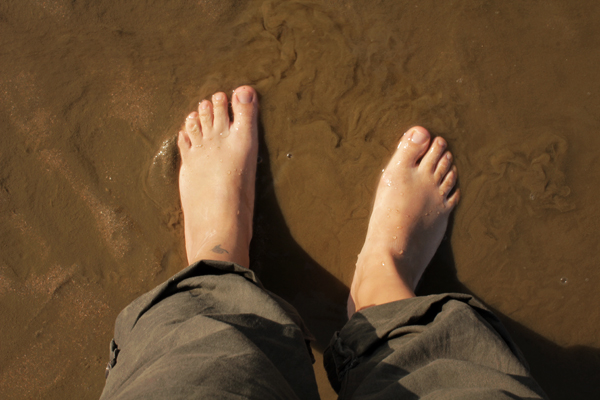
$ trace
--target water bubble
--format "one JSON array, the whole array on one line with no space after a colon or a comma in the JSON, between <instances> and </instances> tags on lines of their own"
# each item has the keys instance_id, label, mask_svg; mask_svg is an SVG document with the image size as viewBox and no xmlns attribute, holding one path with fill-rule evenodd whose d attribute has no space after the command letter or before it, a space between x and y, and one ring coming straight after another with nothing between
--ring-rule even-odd
<instances>
[{"instance_id":1,"label":"water bubble","mask_svg":"<svg viewBox=\"0 0 600 400\"><path fill-rule=\"evenodd\" d=\"M287 158L292 158L292 154L290 153L288 153L286 154Z\"/></svg>"},{"instance_id":2,"label":"water bubble","mask_svg":"<svg viewBox=\"0 0 600 400\"><path fill-rule=\"evenodd\" d=\"M560 280L560 283L564 285L566 285L568 283L568 279L566 277L562 277Z\"/></svg>"},{"instance_id":3,"label":"water bubble","mask_svg":"<svg viewBox=\"0 0 600 400\"><path fill-rule=\"evenodd\" d=\"M401 256L404 252L404 250L400 250L399 253Z\"/></svg>"},{"instance_id":4,"label":"water bubble","mask_svg":"<svg viewBox=\"0 0 600 400\"><path fill-rule=\"evenodd\" d=\"M231 173L230 169L229 171L227 171L228 174L232 174Z\"/></svg>"},{"instance_id":5,"label":"water bubble","mask_svg":"<svg viewBox=\"0 0 600 400\"><path fill-rule=\"evenodd\" d=\"M535 200L535 194L532 192L529 197L531 201Z\"/></svg>"},{"instance_id":6,"label":"water bubble","mask_svg":"<svg viewBox=\"0 0 600 400\"><path fill-rule=\"evenodd\" d=\"M396 236L392 236L392 239L396 240L394 239L398 238Z\"/></svg>"}]
</instances>

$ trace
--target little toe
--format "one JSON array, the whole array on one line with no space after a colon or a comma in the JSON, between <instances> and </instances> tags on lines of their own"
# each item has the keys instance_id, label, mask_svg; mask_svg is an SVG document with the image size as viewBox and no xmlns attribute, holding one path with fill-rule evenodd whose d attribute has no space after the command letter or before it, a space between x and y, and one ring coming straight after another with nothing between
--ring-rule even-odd
<instances>
[{"instance_id":1,"label":"little toe","mask_svg":"<svg viewBox=\"0 0 600 400\"><path fill-rule=\"evenodd\" d=\"M447 206L450 211L457 205L460 199L460 191L459 189L455 189L457 190L449 197L448 198L446 202Z\"/></svg>"},{"instance_id":2,"label":"little toe","mask_svg":"<svg viewBox=\"0 0 600 400\"><path fill-rule=\"evenodd\" d=\"M443 196L448 196L449 192L453 189L456 183L457 175L457 171L456 166L453 166L451 170L447 173L442 182L440 186L440 194Z\"/></svg>"},{"instance_id":3,"label":"little toe","mask_svg":"<svg viewBox=\"0 0 600 400\"><path fill-rule=\"evenodd\" d=\"M190 139L188 135L185 131L186 130L180 130L178 136L177 144L181 155L191 148L192 144Z\"/></svg>"},{"instance_id":4,"label":"little toe","mask_svg":"<svg viewBox=\"0 0 600 400\"><path fill-rule=\"evenodd\" d=\"M241 86L235 90L232 99L232 105L234 121L233 122L233 128L234 132L245 131L252 128L255 124L257 113L258 104L257 95L254 89L249 86Z\"/></svg>"},{"instance_id":5,"label":"little toe","mask_svg":"<svg viewBox=\"0 0 600 400\"><path fill-rule=\"evenodd\" d=\"M440 137L436 137L433 141L429 149L423 158L419 166L419 168L430 173L435 173L436 169L438 163L447 146L446 141Z\"/></svg>"},{"instance_id":6,"label":"little toe","mask_svg":"<svg viewBox=\"0 0 600 400\"><path fill-rule=\"evenodd\" d=\"M436 164L435 168L434 177L435 181L439 184L442 180L448 173L452 166L452 156L450 152L446 151Z\"/></svg>"},{"instance_id":7,"label":"little toe","mask_svg":"<svg viewBox=\"0 0 600 400\"><path fill-rule=\"evenodd\" d=\"M222 92L219 92L214 94L212 98L213 108L213 126L212 133L218 136L219 135L224 133L229 127L228 100L226 94Z\"/></svg>"},{"instance_id":8,"label":"little toe","mask_svg":"<svg viewBox=\"0 0 600 400\"><path fill-rule=\"evenodd\" d=\"M412 167L416 166L421 158L427 150L430 139L430 133L424 128L416 125L405 133L398 146L398 151L396 151L392 160L398 164L402 164L407 167Z\"/></svg>"}]
</instances>

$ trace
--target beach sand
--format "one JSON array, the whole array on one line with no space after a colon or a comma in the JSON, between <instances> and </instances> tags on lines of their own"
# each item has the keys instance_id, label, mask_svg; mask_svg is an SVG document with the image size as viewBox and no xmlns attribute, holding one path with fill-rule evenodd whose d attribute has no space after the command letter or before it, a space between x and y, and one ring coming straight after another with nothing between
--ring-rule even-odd
<instances>
[{"instance_id":1,"label":"beach sand","mask_svg":"<svg viewBox=\"0 0 600 400\"><path fill-rule=\"evenodd\" d=\"M211 93L249 83L260 93L260 148L253 264L266 286L295 305L317 337L315 367L323 399L335 398L319 363L332 332L344 323L345 301L366 228L378 176L406 128L418 124L447 139L459 171L462 200L454 214L448 234L423 279L418 294L460 291L474 294L497 312L530 362L533 374L552 399L590 399L600 395L599 187L600 177L600 82L597 78L600 56L600 3L591 0L530 2L493 0L484 2L383 0L379 1L158 1L80 2L65 0L8 0L0 9L0 399L96 399L101 394L114 320L123 306L186 266L176 177L178 157L173 138L186 115Z\"/></svg>"}]
</instances>

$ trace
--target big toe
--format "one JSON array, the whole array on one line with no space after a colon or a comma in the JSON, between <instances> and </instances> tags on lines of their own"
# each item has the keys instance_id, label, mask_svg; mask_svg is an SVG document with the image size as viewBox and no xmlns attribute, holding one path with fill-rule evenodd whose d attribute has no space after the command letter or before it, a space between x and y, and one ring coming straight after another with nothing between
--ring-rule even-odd
<instances>
[{"instance_id":1,"label":"big toe","mask_svg":"<svg viewBox=\"0 0 600 400\"><path fill-rule=\"evenodd\" d=\"M428 131L424 128L419 126L415 126L407 131L401 140L398 146L398 150L395 154L393 159L399 164L407 166L416 166L421 158L426 152L429 147L430 135Z\"/></svg>"},{"instance_id":2,"label":"big toe","mask_svg":"<svg viewBox=\"0 0 600 400\"><path fill-rule=\"evenodd\" d=\"M256 124L256 120L258 104L257 93L251 86L242 86L235 89L232 99L233 123L234 131L237 131L241 130L246 131L253 128Z\"/></svg>"}]
</instances>

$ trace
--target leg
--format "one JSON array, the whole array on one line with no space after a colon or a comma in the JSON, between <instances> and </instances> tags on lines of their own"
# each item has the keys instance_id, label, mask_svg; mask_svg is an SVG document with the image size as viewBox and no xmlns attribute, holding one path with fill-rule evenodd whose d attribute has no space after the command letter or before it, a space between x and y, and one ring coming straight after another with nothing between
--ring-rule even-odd
<instances>
[{"instance_id":1,"label":"leg","mask_svg":"<svg viewBox=\"0 0 600 400\"><path fill-rule=\"evenodd\" d=\"M497 318L470 296L457 294L415 297L414 289L440 243L446 229L448 216L459 200L459 191L452 192L456 179L456 171L444 140L440 138L432 140L425 128L415 127L405 134L380 180L364 246L359 256L349 298L348 313L351 318L341 331L336 333L324 357L329 379L341 398L366 399L376 398L487 399L544 398L544 393L530 375L524 359Z\"/></svg>"},{"instance_id":2,"label":"leg","mask_svg":"<svg viewBox=\"0 0 600 400\"><path fill-rule=\"evenodd\" d=\"M459 190L450 195L456 181L456 167L452 166L452 154L446 151L446 142L441 138L435 139L430 147L430 135L423 127L415 127L405 134L392 158L384 171L379 183L365 242L357 261L355 273L351 288L349 306L349 317L356 310L393 301L414 297L414 290L420 278L438 247L446 229L449 215L459 200Z\"/></svg>"},{"instance_id":3,"label":"leg","mask_svg":"<svg viewBox=\"0 0 600 400\"><path fill-rule=\"evenodd\" d=\"M233 93L232 104L234 121L229 120L227 95L221 92L214 94L212 101L204 100L199 105L198 112L193 112L187 117L184 130L180 131L178 143L182 160L179 182L181 200L184 218L186 249L189 263L191 264L201 259L211 259L235 262L245 267L249 266L249 245L252 235L252 224L254 201L254 190L258 147L257 128L258 103L256 94L251 87L240 87Z\"/></svg>"},{"instance_id":4,"label":"leg","mask_svg":"<svg viewBox=\"0 0 600 400\"><path fill-rule=\"evenodd\" d=\"M181 153L180 192L184 216L186 251L191 265L161 285L137 299L121 312L116 323L114 340L111 344L111 361L102 399L275 398L290 399L319 398L307 341L312 338L295 310L281 299L265 290L248 266L248 250L251 237L257 152L257 96L252 88L246 86L236 89L232 98L233 122L229 122L227 98L224 93L214 94L212 102L204 100L188 118L177 142Z\"/></svg>"}]
</instances>

